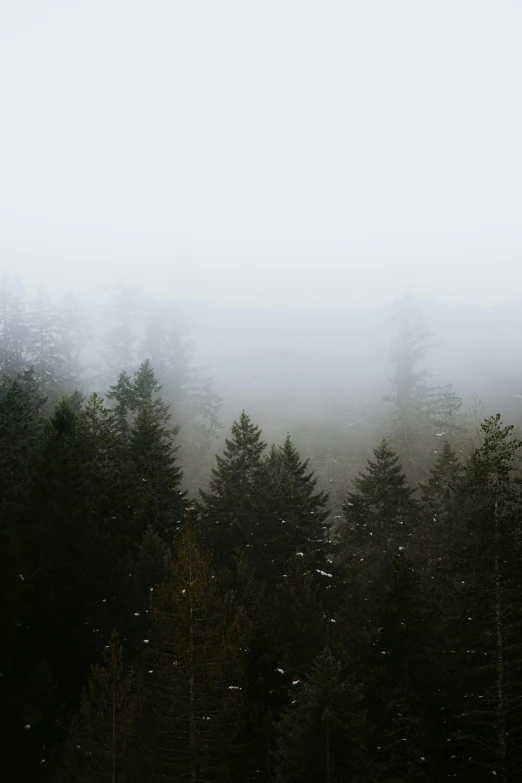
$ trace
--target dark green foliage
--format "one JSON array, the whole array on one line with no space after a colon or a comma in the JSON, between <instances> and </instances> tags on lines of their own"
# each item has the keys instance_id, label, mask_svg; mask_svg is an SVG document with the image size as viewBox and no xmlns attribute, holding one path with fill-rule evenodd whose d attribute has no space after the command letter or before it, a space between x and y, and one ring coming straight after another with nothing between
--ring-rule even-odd
<instances>
[{"instance_id":1,"label":"dark green foliage","mask_svg":"<svg viewBox=\"0 0 522 783\"><path fill-rule=\"evenodd\" d=\"M363 721L360 688L350 680L340 664L334 657L327 646L314 661L309 676L304 684L293 688L294 698L278 723L278 744L276 778L277 783L342 783L351 778L358 762L358 731Z\"/></svg>"},{"instance_id":2,"label":"dark green foliage","mask_svg":"<svg viewBox=\"0 0 522 783\"><path fill-rule=\"evenodd\" d=\"M418 506L413 496L415 491L408 486L397 456L390 448L385 439L374 451L374 460L368 460L366 472L360 472L354 481L356 492L349 493L344 508L344 524L341 530L341 557L346 569L346 578L353 589L367 605L366 614L369 619L373 619L375 611L375 599L379 592L391 583L393 562L399 548L410 545L417 520Z\"/></svg>"},{"instance_id":3,"label":"dark green foliage","mask_svg":"<svg viewBox=\"0 0 522 783\"><path fill-rule=\"evenodd\" d=\"M147 761L149 780L229 781L233 773L237 742L242 724L244 675L249 624L243 611L239 608L231 595L222 592L210 566L210 557L201 547L196 526L189 519L176 544L166 582L152 592L151 612L152 622L150 641L146 656L148 697L146 709L148 753Z\"/></svg>"},{"instance_id":4,"label":"dark green foliage","mask_svg":"<svg viewBox=\"0 0 522 783\"><path fill-rule=\"evenodd\" d=\"M201 500L197 505L198 514L205 541L214 554L217 562L226 565L232 565L234 551L241 548L252 548L257 542L260 531L259 507L261 496L261 475L262 455L266 445L261 439L261 430L253 424L244 411L238 421L233 424L231 438L226 440L224 455L216 457L217 467L213 469L209 491L201 491Z\"/></svg>"},{"instance_id":5,"label":"dark green foliage","mask_svg":"<svg viewBox=\"0 0 522 783\"><path fill-rule=\"evenodd\" d=\"M39 391L33 370L24 370L12 378L4 377L0 382L0 527L16 526L20 511L21 497L26 491L31 461L34 457L34 451L41 433L42 421L40 413L45 402Z\"/></svg>"},{"instance_id":6,"label":"dark green foliage","mask_svg":"<svg viewBox=\"0 0 522 783\"><path fill-rule=\"evenodd\" d=\"M94 666L87 688L82 697L79 712L75 719L65 754L63 774L59 780L83 783L127 783L138 780L136 767L141 743L137 732L141 693L139 680L132 668L125 664L122 645L115 634L105 650L103 665Z\"/></svg>"},{"instance_id":7,"label":"dark green foliage","mask_svg":"<svg viewBox=\"0 0 522 783\"><path fill-rule=\"evenodd\" d=\"M134 418L129 438L129 452L135 469L139 490L139 505L135 512L142 530L149 524L166 542L171 540L173 534L183 520L185 513L184 493L180 489L182 473L176 458L177 449L174 445L173 440L179 428L169 428L170 413L168 407L157 394L161 388L157 381L151 363L147 360L140 367L135 375L132 387L132 409Z\"/></svg>"},{"instance_id":8,"label":"dark green foliage","mask_svg":"<svg viewBox=\"0 0 522 783\"><path fill-rule=\"evenodd\" d=\"M519 482L515 472L517 452L521 444L513 435L513 426L503 427L499 414L486 420L482 426L485 441L471 456L461 488L465 499L465 518L468 534L468 544L462 566L464 584L460 595L461 623L466 624L465 649L459 650L463 661L460 694L462 715L460 729L471 748L468 774L473 774L477 780L494 772L499 780L514 781L519 777L522 761L520 740L522 736L522 574L520 565L521 515L522 507Z\"/></svg>"},{"instance_id":9,"label":"dark green foliage","mask_svg":"<svg viewBox=\"0 0 522 783\"><path fill-rule=\"evenodd\" d=\"M367 708L372 717L368 738L374 763L376 779L395 781L425 781L439 779L439 755L444 752L444 743L447 738L444 723L443 702L440 697L440 676L434 651L437 646L437 639L429 606L425 603L420 580L405 552L400 552L395 559L393 588L384 598L379 612L381 625L374 649L372 669L367 690Z\"/></svg>"},{"instance_id":10,"label":"dark green foliage","mask_svg":"<svg viewBox=\"0 0 522 783\"><path fill-rule=\"evenodd\" d=\"M123 370L119 375L116 384L111 386L106 398L116 401L112 412L113 426L122 439L128 437L130 430L130 414L134 409L134 398L132 381L129 375Z\"/></svg>"},{"instance_id":11,"label":"dark green foliage","mask_svg":"<svg viewBox=\"0 0 522 783\"><path fill-rule=\"evenodd\" d=\"M273 446L263 461L261 479L263 483L260 513L265 519L259 528L254 547L256 561L265 561L265 574L280 579L288 561L299 551L307 567L317 572L325 573L330 566L326 557L329 529L326 523L329 513L327 506L328 497L325 492L316 490L317 480L308 468L309 461L301 459L288 434L283 445L278 447Z\"/></svg>"}]
</instances>

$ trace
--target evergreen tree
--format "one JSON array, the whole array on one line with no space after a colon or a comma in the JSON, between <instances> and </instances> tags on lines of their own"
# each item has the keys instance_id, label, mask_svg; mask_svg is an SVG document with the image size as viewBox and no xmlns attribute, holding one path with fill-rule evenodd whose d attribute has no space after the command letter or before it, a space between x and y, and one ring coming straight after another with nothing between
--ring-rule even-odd
<instances>
[{"instance_id":1,"label":"evergreen tree","mask_svg":"<svg viewBox=\"0 0 522 783\"><path fill-rule=\"evenodd\" d=\"M513 436L513 426L503 426L499 414L483 422L484 443L474 451L467 466L462 488L465 498L465 511L469 540L462 567L465 577L460 597L462 614L461 625L466 625L465 648L460 650L461 667L461 734L468 737L472 747L466 773L478 780L489 778L493 773L501 781L514 781L519 778L522 761L519 742L522 735L522 626L520 620L522 609L522 579L520 565L520 515L522 506L519 485L515 472L517 452L522 443Z\"/></svg>"},{"instance_id":2,"label":"evergreen tree","mask_svg":"<svg viewBox=\"0 0 522 783\"><path fill-rule=\"evenodd\" d=\"M239 419L232 425L232 437L226 440L223 457L217 456L217 467L213 469L209 492L201 491L201 501L196 504L205 542L213 552L218 564L232 565L234 551L239 548L252 548L263 533L259 529L259 512L261 481L262 455L266 445L261 439L261 431L243 411Z\"/></svg>"},{"instance_id":3,"label":"evergreen tree","mask_svg":"<svg viewBox=\"0 0 522 783\"><path fill-rule=\"evenodd\" d=\"M436 461L429 474L427 483L420 485L420 511L418 532L414 546L418 562L422 563L426 579L435 581L431 588L432 596L437 592L444 593L448 586L447 577L451 578L452 569L450 563L457 548L464 546L465 532L461 520L461 495L459 487L463 474L463 468L457 455L448 441L444 441L442 449L438 454Z\"/></svg>"},{"instance_id":4,"label":"evergreen tree","mask_svg":"<svg viewBox=\"0 0 522 783\"><path fill-rule=\"evenodd\" d=\"M68 671L61 694L73 700L79 694L89 665L112 628L117 627L127 601L127 562L134 545L140 540L129 511L129 498L133 497L133 479L128 460L111 428L110 416L97 395L93 395L83 411L77 412L66 397L56 407L45 428L32 467L32 483L24 503L20 531L23 569L26 574L31 618L24 630L24 637L36 657L46 659L54 671Z\"/></svg>"},{"instance_id":5,"label":"evergreen tree","mask_svg":"<svg viewBox=\"0 0 522 783\"><path fill-rule=\"evenodd\" d=\"M368 603L368 617L374 612L373 600L380 589L390 584L392 576L392 564L399 547L410 543L417 515L417 503L413 497L414 490L408 487L398 458L384 439L374 451L374 460L368 460L366 471L359 474L354 481L356 492L348 493L347 500L343 508L344 524L342 531L341 556L345 563L348 579L353 589L360 592L361 599Z\"/></svg>"},{"instance_id":6,"label":"evergreen tree","mask_svg":"<svg viewBox=\"0 0 522 783\"><path fill-rule=\"evenodd\" d=\"M129 440L129 452L135 467L137 481L140 488L136 513L139 527L144 531L149 524L166 542L170 541L174 532L180 524L185 514L185 495L180 489L182 474L176 458L177 448L173 442L173 437L179 432L177 427L169 428L170 413L167 406L157 394L161 389L151 364L147 359L137 371L132 384L131 397L134 419Z\"/></svg>"},{"instance_id":7,"label":"evergreen tree","mask_svg":"<svg viewBox=\"0 0 522 783\"><path fill-rule=\"evenodd\" d=\"M26 492L30 475L31 464L41 431L42 424L41 411L46 399L40 395L34 372L31 368L23 371L11 378L5 377L0 381L0 527L16 527L20 515L22 500Z\"/></svg>"},{"instance_id":8,"label":"evergreen tree","mask_svg":"<svg viewBox=\"0 0 522 783\"><path fill-rule=\"evenodd\" d=\"M308 680L296 693L294 700L284 713L278 725L278 745L276 779L277 783L342 783L351 778L357 766L357 728L362 722L360 689L349 679L339 663L327 646L314 661Z\"/></svg>"},{"instance_id":9,"label":"evergreen tree","mask_svg":"<svg viewBox=\"0 0 522 783\"><path fill-rule=\"evenodd\" d=\"M229 781L233 774L236 742L241 728L246 639L247 620L228 595L223 595L211 569L210 557L201 547L196 526L189 519L176 543L174 555L170 563L167 581L153 591L151 604L152 626L147 658L148 679L147 683L148 703L146 714L150 759L146 762L155 772L156 778L149 773L149 779L176 781Z\"/></svg>"},{"instance_id":10,"label":"evergreen tree","mask_svg":"<svg viewBox=\"0 0 522 783\"><path fill-rule=\"evenodd\" d=\"M444 753L447 734L444 723L443 702L440 697L440 676L433 648L438 646L429 606L424 603L420 580L406 552L400 552L395 559L393 588L382 600L380 612L380 628L373 657L373 667L367 692L367 704L371 717L368 739L376 775L380 779L395 781L424 781L440 779L439 763Z\"/></svg>"},{"instance_id":11,"label":"evergreen tree","mask_svg":"<svg viewBox=\"0 0 522 783\"><path fill-rule=\"evenodd\" d=\"M113 424L114 429L119 434L121 438L127 438L130 431L129 417L131 412L134 408L134 397L132 381L129 375L123 370L119 375L116 384L111 386L106 398L116 401L112 412Z\"/></svg>"},{"instance_id":12,"label":"evergreen tree","mask_svg":"<svg viewBox=\"0 0 522 783\"><path fill-rule=\"evenodd\" d=\"M288 434L282 446L272 448L262 462L262 479L264 484L259 513L264 520L254 544L255 560L265 564L265 574L280 579L286 565L298 550L307 566L316 573L325 574L330 566L327 555L329 528L326 522L329 512L326 506L329 497L322 491L316 491L317 479L312 472L308 472L308 460L302 460Z\"/></svg>"},{"instance_id":13,"label":"evergreen tree","mask_svg":"<svg viewBox=\"0 0 522 783\"><path fill-rule=\"evenodd\" d=\"M140 693L138 678L132 669L125 665L123 658L123 647L114 633L105 652L103 665L94 666L87 688L82 697L80 708L72 729L65 755L63 772L60 780L81 783L100 783L105 780L114 783L127 783L138 780L136 769L140 744L137 733Z\"/></svg>"}]
</instances>

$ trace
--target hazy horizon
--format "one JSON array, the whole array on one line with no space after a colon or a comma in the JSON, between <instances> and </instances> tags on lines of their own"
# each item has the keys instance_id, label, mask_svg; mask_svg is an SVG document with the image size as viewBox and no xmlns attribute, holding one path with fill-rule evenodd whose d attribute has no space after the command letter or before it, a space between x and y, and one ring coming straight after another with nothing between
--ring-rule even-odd
<instances>
[{"instance_id":1,"label":"hazy horizon","mask_svg":"<svg viewBox=\"0 0 522 783\"><path fill-rule=\"evenodd\" d=\"M88 293L123 279L152 292L223 305L326 309L387 303L407 288L413 295L451 303L495 304L521 301L522 225L520 221L522 53L519 44L522 7L513 0L496 5L468 0L422 4L407 0L392 4L370 0L305 2L151 2L66 3L29 1L5 4L0 12L3 114L1 131L0 238L1 266L32 286L38 280L59 291L72 287Z\"/></svg>"}]
</instances>

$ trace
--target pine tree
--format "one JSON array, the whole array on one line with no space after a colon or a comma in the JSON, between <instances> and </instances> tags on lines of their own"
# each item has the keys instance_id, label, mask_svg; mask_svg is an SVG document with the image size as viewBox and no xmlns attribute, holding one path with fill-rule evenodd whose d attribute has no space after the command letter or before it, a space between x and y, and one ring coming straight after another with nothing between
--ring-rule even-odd
<instances>
[{"instance_id":1,"label":"pine tree","mask_svg":"<svg viewBox=\"0 0 522 783\"><path fill-rule=\"evenodd\" d=\"M427 482L420 485L420 522L415 544L419 560L424 562L430 577L434 577L440 563L446 564L453 548L463 545L464 531L460 522L460 496L459 487L463 472L463 468L456 453L448 441L444 441L442 448L438 453L436 461L429 473Z\"/></svg>"},{"instance_id":2,"label":"pine tree","mask_svg":"<svg viewBox=\"0 0 522 783\"><path fill-rule=\"evenodd\" d=\"M344 523L341 529L340 558L344 566L347 582L361 604L365 604L366 621L374 622L376 615L376 600L381 591L392 584L394 559L400 547L410 546L417 519L417 503L413 497L414 490L407 486L406 478L397 457L384 438L374 452L374 460L368 459L365 473L361 471L354 480L356 491L348 493L344 508Z\"/></svg>"},{"instance_id":3,"label":"pine tree","mask_svg":"<svg viewBox=\"0 0 522 783\"><path fill-rule=\"evenodd\" d=\"M235 747L241 726L247 619L230 598L222 593L211 569L209 554L202 549L195 524L189 519L178 538L166 582L153 591L151 606L152 627L147 659L148 679L147 683L148 703L147 719L150 766L157 775L151 779L174 781L229 781L234 767Z\"/></svg>"},{"instance_id":4,"label":"pine tree","mask_svg":"<svg viewBox=\"0 0 522 783\"><path fill-rule=\"evenodd\" d=\"M462 567L465 578L460 597L462 614L461 625L466 625L465 649L460 649L461 669L461 733L468 736L472 747L467 774L478 780L493 774L501 781L514 781L518 779L522 763L520 740L522 736L522 626L520 620L522 609L522 581L519 552L521 539L520 516L522 506L519 485L515 472L517 452L522 443L513 436L513 426L503 426L499 414L483 422L484 443L474 451L467 466L462 488L466 503L465 511L469 540Z\"/></svg>"},{"instance_id":5,"label":"pine tree","mask_svg":"<svg viewBox=\"0 0 522 783\"><path fill-rule=\"evenodd\" d=\"M83 685L88 666L112 628L117 627L126 606L127 564L129 556L140 539L129 509L129 498L133 497L133 479L128 460L111 428L110 415L97 395L93 395L83 410L78 413L66 397L57 405L44 430L32 466L32 480L24 503L20 531L23 569L26 574L31 608L31 617L24 630L28 646L33 645L36 656L47 659L53 670L68 672L63 684L68 698L75 698Z\"/></svg>"},{"instance_id":6,"label":"pine tree","mask_svg":"<svg viewBox=\"0 0 522 783\"><path fill-rule=\"evenodd\" d=\"M213 469L209 492L201 491L201 500L196 504L205 542L212 550L218 564L232 565L234 551L239 548L252 548L260 535L259 505L260 501L262 455L266 445L261 439L261 431L243 411L239 419L232 427L232 437L226 440L223 457L217 456L217 467Z\"/></svg>"},{"instance_id":7,"label":"pine tree","mask_svg":"<svg viewBox=\"0 0 522 783\"><path fill-rule=\"evenodd\" d=\"M30 475L30 466L41 431L42 423L41 412L46 399L39 393L34 371L31 369L22 371L12 378L4 377L0 382L0 527L16 527L16 521L20 514L21 500L25 494Z\"/></svg>"},{"instance_id":8,"label":"pine tree","mask_svg":"<svg viewBox=\"0 0 522 783\"><path fill-rule=\"evenodd\" d=\"M327 646L314 661L308 680L297 692L293 702L287 709L278 724L279 739L278 744L276 779L277 783L340 783L350 779L356 765L357 728L362 722L360 689L347 677L340 664Z\"/></svg>"},{"instance_id":9,"label":"pine tree","mask_svg":"<svg viewBox=\"0 0 522 783\"><path fill-rule=\"evenodd\" d=\"M322 491L316 491L317 479L308 469L309 460L302 460L288 434L282 447L273 446L262 462L262 480L264 484L259 513L264 519L253 547L255 560L264 563L265 574L280 579L286 565L299 550L306 565L316 573L324 575L332 568L327 555L329 528L326 522L329 512L326 506L329 497Z\"/></svg>"},{"instance_id":10,"label":"pine tree","mask_svg":"<svg viewBox=\"0 0 522 783\"><path fill-rule=\"evenodd\" d=\"M373 667L367 692L367 703L371 717L368 740L375 766L375 775L380 779L396 781L424 781L440 779L439 760L445 749L445 735L443 703L440 697L440 677L433 648L437 643L429 607L424 603L420 580L407 554L401 551L395 559L393 589L382 598L379 616L380 629L373 656Z\"/></svg>"},{"instance_id":11,"label":"pine tree","mask_svg":"<svg viewBox=\"0 0 522 783\"><path fill-rule=\"evenodd\" d=\"M64 760L64 770L60 780L82 783L127 783L138 780L136 769L140 744L137 733L138 717L140 706L140 691L138 679L134 671L124 663L122 645L114 633L104 655L104 663L93 667L87 688L82 697L80 708L74 723Z\"/></svg>"},{"instance_id":12,"label":"pine tree","mask_svg":"<svg viewBox=\"0 0 522 783\"><path fill-rule=\"evenodd\" d=\"M147 359L140 367L134 377L131 396L134 419L129 440L129 452L135 467L137 480L140 487L136 513L138 524L144 532L149 524L167 543L171 540L174 532L181 523L185 514L185 495L180 489L182 474L176 458L177 449L172 440L178 432L178 427L169 428L170 413L167 406L157 394L161 389L151 364Z\"/></svg>"},{"instance_id":13,"label":"pine tree","mask_svg":"<svg viewBox=\"0 0 522 783\"><path fill-rule=\"evenodd\" d=\"M123 370L119 375L116 384L111 386L106 398L116 401L112 413L114 430L124 439L127 438L130 432L130 414L134 407L134 397L132 381L129 375Z\"/></svg>"}]
</instances>

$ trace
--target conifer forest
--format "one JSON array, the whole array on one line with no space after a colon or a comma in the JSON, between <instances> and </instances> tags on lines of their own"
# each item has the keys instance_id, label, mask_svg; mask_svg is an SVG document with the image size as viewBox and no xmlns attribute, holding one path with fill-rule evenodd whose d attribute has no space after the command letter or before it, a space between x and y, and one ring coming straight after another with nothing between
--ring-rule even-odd
<instances>
[{"instance_id":1,"label":"conifer forest","mask_svg":"<svg viewBox=\"0 0 522 783\"><path fill-rule=\"evenodd\" d=\"M385 415L373 422L370 439L359 426L345 432L319 474L314 437L300 432L301 451L287 431L273 444L244 409L227 428L220 420L222 401L211 380L191 362L191 350L174 305L153 301L133 316L136 292L122 285L110 293L104 312L104 332L90 324L77 300L54 301L42 288L31 301L14 278L3 277L0 293L0 508L1 514L0 779L13 783L35 781L137 783L186 780L195 783L342 783L349 781L519 780L522 772L522 492L519 430L499 413L477 415L478 401L467 407L450 383L433 386L424 365L432 340L412 300L399 302L397 329L390 342L390 384L383 392ZM343 490L329 495L329 469ZM99 361L88 360L95 344Z\"/></svg>"},{"instance_id":2,"label":"conifer forest","mask_svg":"<svg viewBox=\"0 0 522 783\"><path fill-rule=\"evenodd\" d=\"M522 0L0 0L0 783L522 783Z\"/></svg>"}]
</instances>

